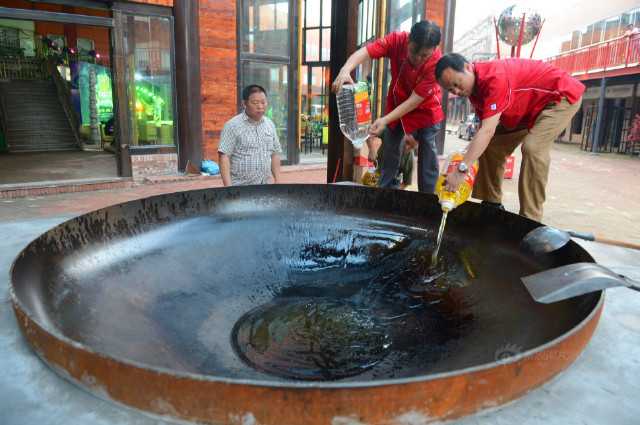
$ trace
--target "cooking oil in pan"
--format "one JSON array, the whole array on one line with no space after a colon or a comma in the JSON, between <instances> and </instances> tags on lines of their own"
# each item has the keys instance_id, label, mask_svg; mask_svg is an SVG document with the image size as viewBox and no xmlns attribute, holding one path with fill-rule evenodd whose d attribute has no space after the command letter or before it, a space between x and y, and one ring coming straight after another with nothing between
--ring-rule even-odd
<instances>
[{"instance_id":1,"label":"cooking oil in pan","mask_svg":"<svg viewBox=\"0 0 640 425\"><path fill-rule=\"evenodd\" d=\"M433 265L437 265L438 259L438 254L442 240L442 238L444 231L445 226L448 213L448 211L443 211L443 214L439 228L437 239L436 247L432 255L432 261Z\"/></svg>"},{"instance_id":2,"label":"cooking oil in pan","mask_svg":"<svg viewBox=\"0 0 640 425\"><path fill-rule=\"evenodd\" d=\"M106 355L181 372L242 379L342 381L355 382L413 377L473 367L495 361L496 349L509 342L528 350L559 336L574 319L573 310L554 305L535 303L520 281L520 277L542 270L537 260L521 252L511 242L474 233L472 228L450 225L442 238L437 266L431 263L437 229L418 226L413 222L313 212L300 216L299 211L279 208L272 211L260 210L187 220L109 245L113 254L132 253L126 262L82 261L82 257L49 274L47 288L72 289L70 296L49 298L56 303L45 306L51 326L68 337ZM283 342L284 353L274 354L275 345L265 345L266 337ZM273 372L246 365L250 355L256 364L269 366ZM292 339L302 334L306 341ZM285 364L271 362L274 356ZM299 327L296 334L289 325ZM272 327L262 327L270 320Z\"/></svg>"},{"instance_id":3,"label":"cooking oil in pan","mask_svg":"<svg viewBox=\"0 0 640 425\"><path fill-rule=\"evenodd\" d=\"M387 353L391 344L386 327L365 312L359 311L354 304L343 299L321 298L296 298L277 300L247 313L236 323L232 336L233 347L242 360L247 364L271 375L308 380L332 380L360 373L380 362Z\"/></svg>"}]
</instances>

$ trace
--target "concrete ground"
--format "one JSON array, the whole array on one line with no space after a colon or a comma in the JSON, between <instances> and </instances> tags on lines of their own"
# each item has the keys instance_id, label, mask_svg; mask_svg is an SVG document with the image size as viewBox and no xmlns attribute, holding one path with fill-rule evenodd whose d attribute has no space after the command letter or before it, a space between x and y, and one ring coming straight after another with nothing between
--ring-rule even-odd
<instances>
[{"instance_id":1,"label":"concrete ground","mask_svg":"<svg viewBox=\"0 0 640 425\"><path fill-rule=\"evenodd\" d=\"M638 195L640 186L640 162L637 157L610 154L592 155L588 152L581 151L579 143L555 143L551 152L552 160L543 223L567 230L572 230L629 243L640 244L640 199ZM129 200L170 192L221 186L221 180L217 178L211 180L155 184L93 192L84 192L0 200L0 222L62 214L73 214L85 212ZM312 154L303 155L301 165L283 167L283 183L323 183L327 182L326 157L317 148ZM62 167L75 178L91 172L106 176L113 175L115 168L115 162L111 153L90 151L86 154L99 164L87 170L82 161L72 161ZM517 150L514 154L516 158L513 179L504 179L503 186L504 196L503 201L507 210L517 213L519 209L517 189L521 153ZM15 156L1 156L0 161L5 160L0 171L0 180L3 184L9 179L19 180L21 168L15 164L12 169L9 163L19 164ZM466 147L466 143L450 133L445 139L445 153ZM47 170L45 165L42 172L30 171L30 178L37 179L42 174L53 180L58 170ZM408 190L418 190L414 183Z\"/></svg>"}]
</instances>

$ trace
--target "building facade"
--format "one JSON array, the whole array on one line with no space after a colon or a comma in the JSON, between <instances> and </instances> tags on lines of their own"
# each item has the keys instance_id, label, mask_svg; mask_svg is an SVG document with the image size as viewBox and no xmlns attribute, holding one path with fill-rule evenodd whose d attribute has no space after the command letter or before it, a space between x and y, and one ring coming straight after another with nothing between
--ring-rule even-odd
<instances>
[{"instance_id":1,"label":"building facade","mask_svg":"<svg viewBox=\"0 0 640 425\"><path fill-rule=\"evenodd\" d=\"M617 0L606 4L593 0L581 0L559 6L557 14L542 17L544 21L537 41L522 46L520 57L549 61L560 67L584 83L587 88L583 96L582 107L560 139L580 143L583 149L634 155L640 151L640 145L628 142L629 134L636 116L640 113L639 93L640 73L640 37L625 35L629 29L640 27L640 4L635 0ZM454 51L459 52L472 61L498 58L498 47L503 58L509 56L507 46L501 42L497 45L494 17L489 17L454 41ZM448 104L448 125L452 129L473 110L467 99L454 98ZM479 38L488 44L472 42Z\"/></svg>"},{"instance_id":2,"label":"building facade","mask_svg":"<svg viewBox=\"0 0 640 425\"><path fill-rule=\"evenodd\" d=\"M276 125L282 149L282 162L284 166L299 163L301 144L301 117L307 116L324 125L331 125L330 69L343 65L344 59L360 46L396 29L407 29L418 20L428 18L443 24L446 0L409 2L405 0L185 0L79 1L56 0L42 1L0 0L0 54L3 70L37 59L55 60L58 72L64 80L78 115L80 136L84 142L95 136L95 125L103 132L112 116L115 123L113 141L101 133L102 146L115 152L119 175L140 180L146 176L176 173L184 169L189 161L198 166L204 157L217 161L218 142L223 124L241 111L240 91L248 84L260 84L266 89L269 105L267 115ZM357 71L356 78L369 79L375 96L374 105L384 105L381 72L371 64ZM349 25L337 23L347 16L343 10L349 11ZM343 157L343 147L341 143L336 155Z\"/></svg>"}]
</instances>

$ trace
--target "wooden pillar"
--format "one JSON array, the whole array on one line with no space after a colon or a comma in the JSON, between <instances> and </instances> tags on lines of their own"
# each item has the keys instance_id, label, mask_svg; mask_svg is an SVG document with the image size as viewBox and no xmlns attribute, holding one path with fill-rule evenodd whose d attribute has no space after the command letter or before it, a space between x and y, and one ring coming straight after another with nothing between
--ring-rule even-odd
<instances>
[{"instance_id":1,"label":"wooden pillar","mask_svg":"<svg viewBox=\"0 0 640 425\"><path fill-rule=\"evenodd\" d=\"M179 169L183 170L188 160L195 164L200 164L204 155L203 145L202 112L200 54L199 19L199 1L175 1L174 6L175 60L176 72L177 112L173 115L177 117L177 125L179 160Z\"/></svg>"},{"instance_id":2,"label":"wooden pillar","mask_svg":"<svg viewBox=\"0 0 640 425\"><path fill-rule=\"evenodd\" d=\"M355 52L357 47L358 9L358 0L331 0L332 9L331 26L330 81L332 83L349 56ZM331 93L329 101L329 139L327 165L327 182L330 183L334 181L339 182L351 179L352 171L351 161L352 157L352 146L350 141L344 136L339 127L339 119L335 94ZM354 72L351 77L356 77Z\"/></svg>"},{"instance_id":3,"label":"wooden pillar","mask_svg":"<svg viewBox=\"0 0 640 425\"><path fill-rule=\"evenodd\" d=\"M135 77L132 75L126 75L125 70L123 21L122 12L118 10L113 11L114 26L112 33L112 43L111 53L113 74L115 75L114 82L114 106L115 154L116 158L118 175L124 177L132 177L131 152L131 132L129 116L130 112L128 103L127 90L128 80Z\"/></svg>"},{"instance_id":4,"label":"wooden pillar","mask_svg":"<svg viewBox=\"0 0 640 425\"><path fill-rule=\"evenodd\" d=\"M443 54L451 53L453 50L453 40L455 17L456 0L445 0L444 4L443 19L441 50ZM445 116L445 117L441 122L440 130L435 141L438 154L442 155L444 151L448 110L448 101L449 99L448 92L443 90L442 93L442 106Z\"/></svg>"}]
</instances>

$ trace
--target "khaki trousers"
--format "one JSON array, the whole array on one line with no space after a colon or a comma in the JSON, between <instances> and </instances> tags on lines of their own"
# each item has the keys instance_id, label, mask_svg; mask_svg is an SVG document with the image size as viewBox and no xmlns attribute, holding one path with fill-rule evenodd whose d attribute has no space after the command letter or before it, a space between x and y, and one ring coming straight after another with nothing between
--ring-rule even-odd
<instances>
[{"instance_id":1,"label":"khaki trousers","mask_svg":"<svg viewBox=\"0 0 640 425\"><path fill-rule=\"evenodd\" d=\"M519 214L528 217L537 221L541 221L543 214L543 204L546 198L546 192L550 163L550 151L554 140L567 126L582 104L582 97L573 105L564 96L559 104L550 102L540 113L530 131L523 125L519 126L513 130L508 130L499 124L487 148L479 160L479 168L472 194L474 198L496 203L502 203L502 185L507 157L521 144L522 159L519 173L518 192L520 207Z\"/></svg>"}]
</instances>

